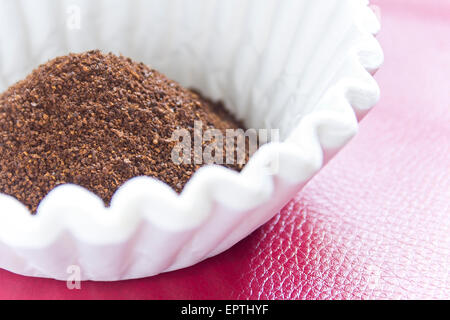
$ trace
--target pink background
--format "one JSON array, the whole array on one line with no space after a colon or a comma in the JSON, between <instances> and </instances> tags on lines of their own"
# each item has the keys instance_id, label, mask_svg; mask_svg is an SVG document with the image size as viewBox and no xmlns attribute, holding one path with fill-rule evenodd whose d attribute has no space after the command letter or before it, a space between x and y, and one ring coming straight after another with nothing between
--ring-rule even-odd
<instances>
[{"instance_id":1,"label":"pink background","mask_svg":"<svg viewBox=\"0 0 450 320\"><path fill-rule=\"evenodd\" d=\"M191 268L148 279L115 283L83 283L81 290L69 291L64 283L45 279L31 279L0 271L0 299L83 299L87 298L106 299L228 299L232 298L293 299L450 298L450 0L380 0L371 2L381 7L383 27L379 39L385 51L386 62L376 77L382 89L382 98L379 104L362 123L359 135L271 222L227 252Z\"/></svg>"}]
</instances>

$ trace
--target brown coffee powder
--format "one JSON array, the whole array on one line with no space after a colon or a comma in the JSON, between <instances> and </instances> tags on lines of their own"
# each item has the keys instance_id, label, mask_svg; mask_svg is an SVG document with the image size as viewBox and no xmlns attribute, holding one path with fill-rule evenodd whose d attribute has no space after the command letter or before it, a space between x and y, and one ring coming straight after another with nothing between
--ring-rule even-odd
<instances>
[{"instance_id":1,"label":"brown coffee powder","mask_svg":"<svg viewBox=\"0 0 450 320\"><path fill-rule=\"evenodd\" d=\"M227 129L236 129L243 126L220 106L203 99L197 94L182 87L158 72L124 57L92 51L84 54L73 54L55 59L40 67L24 80L14 85L0 96L0 192L13 196L25 204L34 212L44 196L56 186L67 183L78 184L96 193L108 204L114 192L126 181L137 176L152 176L166 182L179 192L188 180L200 166L193 163L176 165L170 157L175 144L171 139L174 130L184 128L189 130L193 140L194 121L201 120L205 129L216 128L223 132ZM233 169L240 170L241 166L232 164Z\"/></svg>"}]
</instances>

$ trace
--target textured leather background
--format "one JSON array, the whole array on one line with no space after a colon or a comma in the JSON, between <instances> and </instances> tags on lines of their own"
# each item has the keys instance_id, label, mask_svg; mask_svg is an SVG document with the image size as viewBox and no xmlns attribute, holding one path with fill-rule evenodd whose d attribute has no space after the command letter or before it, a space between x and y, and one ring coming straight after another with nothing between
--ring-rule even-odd
<instances>
[{"instance_id":1,"label":"textured leather background","mask_svg":"<svg viewBox=\"0 0 450 320\"><path fill-rule=\"evenodd\" d=\"M360 133L275 219L227 252L194 267L148 279L115 283L82 283L82 290L72 291L66 289L65 283L41 279L28 279L0 270L0 298L53 298L208 299L323 299L450 298L450 75L450 5L450 1L404 0L381 0L373 2L381 6L383 14L383 30L379 37L386 53L386 63L377 76L384 95L379 105L362 123Z\"/></svg>"}]
</instances>

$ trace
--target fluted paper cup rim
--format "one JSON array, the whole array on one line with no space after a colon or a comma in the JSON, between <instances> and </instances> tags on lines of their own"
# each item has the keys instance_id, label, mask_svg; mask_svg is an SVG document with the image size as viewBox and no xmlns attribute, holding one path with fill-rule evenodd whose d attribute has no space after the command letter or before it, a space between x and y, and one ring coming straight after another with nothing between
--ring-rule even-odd
<instances>
[{"instance_id":1,"label":"fluted paper cup rim","mask_svg":"<svg viewBox=\"0 0 450 320\"><path fill-rule=\"evenodd\" d=\"M363 37L358 46L348 55L349 73L344 76L322 96L319 102L320 108L301 118L286 140L278 143L270 143L260 148L241 173L218 166L205 166L196 172L180 194L159 180L148 177L138 177L129 181L117 191L112 200L110 207L106 207L99 197L81 187L73 185L62 185L50 192L42 201L36 215L31 215L26 207L11 196L0 195L0 242L9 247L30 250L48 248L65 232L85 245L105 246L120 243L131 237L143 222L158 229L176 233L194 230L209 220L217 207L226 208L232 213L254 210L268 202L274 194L278 181L295 186L302 185L317 173L327 160L327 156L342 148L357 132L358 122L378 101L380 94L379 87L371 74L383 63L383 52L374 36L379 31L380 23L368 6L368 1L354 1L356 10L355 23ZM274 175L264 174L268 163L276 158L279 164L279 171ZM116 279L133 278L125 275ZM53 277L43 271L41 275Z\"/></svg>"}]
</instances>

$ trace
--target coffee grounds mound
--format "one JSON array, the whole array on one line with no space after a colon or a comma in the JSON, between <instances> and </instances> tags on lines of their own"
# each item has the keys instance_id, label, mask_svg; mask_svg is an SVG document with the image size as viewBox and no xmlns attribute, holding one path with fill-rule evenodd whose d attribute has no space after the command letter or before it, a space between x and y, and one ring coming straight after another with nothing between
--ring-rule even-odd
<instances>
[{"instance_id":1,"label":"coffee grounds mound","mask_svg":"<svg viewBox=\"0 0 450 320\"><path fill-rule=\"evenodd\" d=\"M194 121L202 121L204 130L215 128L223 132L227 129L237 129L243 127L219 104L214 104L143 64L122 56L92 51L81 54L73 54L55 59L41 66L25 79L11 87L0 96L0 192L15 197L35 212L40 202L53 188L66 183L73 183L84 187L100 196L108 206L114 192L125 182L134 177L141 176L155 177L167 183L179 193L200 165L190 164L177 165L172 160L172 151L176 143L170 140L175 129L187 129L191 134L193 147L194 135ZM239 170L243 167L239 165L231 165L230 168Z\"/></svg>"}]
</instances>

